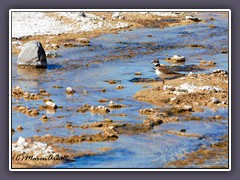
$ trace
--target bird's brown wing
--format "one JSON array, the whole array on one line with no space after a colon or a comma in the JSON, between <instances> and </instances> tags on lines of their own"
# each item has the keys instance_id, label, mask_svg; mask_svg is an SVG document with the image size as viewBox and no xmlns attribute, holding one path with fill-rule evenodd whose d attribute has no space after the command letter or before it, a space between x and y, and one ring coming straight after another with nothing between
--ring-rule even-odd
<instances>
[{"instance_id":1,"label":"bird's brown wing","mask_svg":"<svg viewBox=\"0 0 240 180\"><path fill-rule=\"evenodd\" d=\"M158 68L163 74L162 73L161 78L171 78L176 76L180 76L183 75L179 73L171 70L167 67L163 66L159 66Z\"/></svg>"},{"instance_id":2,"label":"bird's brown wing","mask_svg":"<svg viewBox=\"0 0 240 180\"><path fill-rule=\"evenodd\" d=\"M170 74L168 75L172 74L174 75L178 75L181 73L178 73L169 69L169 68L164 66L160 66L157 68L165 74Z\"/></svg>"}]
</instances>

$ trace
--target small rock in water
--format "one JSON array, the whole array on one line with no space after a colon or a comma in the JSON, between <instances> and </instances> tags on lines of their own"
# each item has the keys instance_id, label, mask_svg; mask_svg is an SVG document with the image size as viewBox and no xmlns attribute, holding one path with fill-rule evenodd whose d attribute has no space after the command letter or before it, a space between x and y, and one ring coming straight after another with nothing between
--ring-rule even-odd
<instances>
[{"instance_id":1,"label":"small rock in water","mask_svg":"<svg viewBox=\"0 0 240 180\"><path fill-rule=\"evenodd\" d=\"M200 65L212 66L216 65L216 62L212 61L201 60L200 63Z\"/></svg>"},{"instance_id":2,"label":"small rock in water","mask_svg":"<svg viewBox=\"0 0 240 180\"><path fill-rule=\"evenodd\" d=\"M112 123L114 121L108 118L107 118L103 120L105 121L104 122L108 123Z\"/></svg>"},{"instance_id":3,"label":"small rock in water","mask_svg":"<svg viewBox=\"0 0 240 180\"><path fill-rule=\"evenodd\" d=\"M170 61L181 62L185 61L187 59L183 56L177 55L174 55L174 56L170 58L166 58L166 60Z\"/></svg>"},{"instance_id":4,"label":"small rock in water","mask_svg":"<svg viewBox=\"0 0 240 180\"><path fill-rule=\"evenodd\" d=\"M213 118L218 119L222 119L222 117L223 116L217 115Z\"/></svg>"},{"instance_id":5,"label":"small rock in water","mask_svg":"<svg viewBox=\"0 0 240 180\"><path fill-rule=\"evenodd\" d=\"M189 20L197 22L201 21L202 20L198 18L198 17L190 15L189 15L184 18L187 20Z\"/></svg>"},{"instance_id":6,"label":"small rock in water","mask_svg":"<svg viewBox=\"0 0 240 180\"><path fill-rule=\"evenodd\" d=\"M135 75L137 76L141 76L143 74L140 72L136 72Z\"/></svg>"},{"instance_id":7,"label":"small rock in water","mask_svg":"<svg viewBox=\"0 0 240 180\"><path fill-rule=\"evenodd\" d=\"M115 88L118 89L123 89L125 87L121 85L119 85Z\"/></svg>"},{"instance_id":8,"label":"small rock in water","mask_svg":"<svg viewBox=\"0 0 240 180\"><path fill-rule=\"evenodd\" d=\"M57 105L54 103L50 101L48 101L44 104L46 104L46 108L55 109L57 108Z\"/></svg>"},{"instance_id":9,"label":"small rock in water","mask_svg":"<svg viewBox=\"0 0 240 180\"><path fill-rule=\"evenodd\" d=\"M108 107L103 106L91 106L90 109L91 112L96 113L107 113L111 111L107 108Z\"/></svg>"},{"instance_id":10,"label":"small rock in water","mask_svg":"<svg viewBox=\"0 0 240 180\"><path fill-rule=\"evenodd\" d=\"M68 122L65 126L66 129L72 129L73 128L72 123Z\"/></svg>"},{"instance_id":11,"label":"small rock in water","mask_svg":"<svg viewBox=\"0 0 240 180\"><path fill-rule=\"evenodd\" d=\"M89 92L86 90L81 91L85 94L87 94Z\"/></svg>"},{"instance_id":12,"label":"small rock in water","mask_svg":"<svg viewBox=\"0 0 240 180\"><path fill-rule=\"evenodd\" d=\"M44 89L40 89L40 93L45 93L47 91Z\"/></svg>"},{"instance_id":13,"label":"small rock in water","mask_svg":"<svg viewBox=\"0 0 240 180\"><path fill-rule=\"evenodd\" d=\"M102 103L110 101L107 99L100 99L99 102Z\"/></svg>"},{"instance_id":14,"label":"small rock in water","mask_svg":"<svg viewBox=\"0 0 240 180\"><path fill-rule=\"evenodd\" d=\"M47 98L42 100L44 101L42 102L46 103L47 101L52 102L53 102L53 100L49 98Z\"/></svg>"},{"instance_id":15,"label":"small rock in water","mask_svg":"<svg viewBox=\"0 0 240 180\"><path fill-rule=\"evenodd\" d=\"M33 110L29 110L27 115L34 116L38 116L39 115L39 111L36 109L31 109Z\"/></svg>"},{"instance_id":16,"label":"small rock in water","mask_svg":"<svg viewBox=\"0 0 240 180\"><path fill-rule=\"evenodd\" d=\"M180 132L186 132L186 129L181 129Z\"/></svg>"},{"instance_id":17,"label":"small rock in water","mask_svg":"<svg viewBox=\"0 0 240 180\"><path fill-rule=\"evenodd\" d=\"M44 115L40 118L43 120L47 120L49 118L45 115Z\"/></svg>"},{"instance_id":18,"label":"small rock in water","mask_svg":"<svg viewBox=\"0 0 240 180\"><path fill-rule=\"evenodd\" d=\"M125 105L121 104L117 104L112 101L110 101L108 107L115 108L127 107Z\"/></svg>"},{"instance_id":19,"label":"small rock in water","mask_svg":"<svg viewBox=\"0 0 240 180\"><path fill-rule=\"evenodd\" d=\"M74 88L68 87L66 89L66 93L68 94L72 94L76 91L72 89Z\"/></svg>"},{"instance_id":20,"label":"small rock in water","mask_svg":"<svg viewBox=\"0 0 240 180\"><path fill-rule=\"evenodd\" d=\"M216 26L214 25L210 25L207 27L212 28L216 28Z\"/></svg>"},{"instance_id":21,"label":"small rock in water","mask_svg":"<svg viewBox=\"0 0 240 180\"><path fill-rule=\"evenodd\" d=\"M106 92L106 89L101 89L100 91L102 92Z\"/></svg>"},{"instance_id":22,"label":"small rock in water","mask_svg":"<svg viewBox=\"0 0 240 180\"><path fill-rule=\"evenodd\" d=\"M18 126L17 129L19 132L23 131L23 127L22 126Z\"/></svg>"},{"instance_id":23,"label":"small rock in water","mask_svg":"<svg viewBox=\"0 0 240 180\"><path fill-rule=\"evenodd\" d=\"M114 80L109 80L108 83L111 84L115 84L118 83Z\"/></svg>"},{"instance_id":24,"label":"small rock in water","mask_svg":"<svg viewBox=\"0 0 240 180\"><path fill-rule=\"evenodd\" d=\"M62 87L58 85L54 85L56 86L53 86L53 88L62 88Z\"/></svg>"},{"instance_id":25,"label":"small rock in water","mask_svg":"<svg viewBox=\"0 0 240 180\"><path fill-rule=\"evenodd\" d=\"M221 53L224 54L228 53L228 50L222 50Z\"/></svg>"},{"instance_id":26,"label":"small rock in water","mask_svg":"<svg viewBox=\"0 0 240 180\"><path fill-rule=\"evenodd\" d=\"M41 43L37 41L31 41L23 45L21 52L18 57L18 59L17 64L20 66L33 66L42 68L46 68L47 66L47 61L45 51L43 48Z\"/></svg>"}]
</instances>

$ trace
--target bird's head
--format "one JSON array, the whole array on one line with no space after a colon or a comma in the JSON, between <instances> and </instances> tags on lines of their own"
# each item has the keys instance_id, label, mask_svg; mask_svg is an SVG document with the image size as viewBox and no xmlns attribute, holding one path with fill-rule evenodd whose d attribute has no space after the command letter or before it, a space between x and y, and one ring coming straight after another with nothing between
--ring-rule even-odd
<instances>
[{"instance_id":1,"label":"bird's head","mask_svg":"<svg viewBox=\"0 0 240 180\"><path fill-rule=\"evenodd\" d=\"M154 59L152 62L152 64L156 65L154 66L159 65L159 60L158 59Z\"/></svg>"}]
</instances>

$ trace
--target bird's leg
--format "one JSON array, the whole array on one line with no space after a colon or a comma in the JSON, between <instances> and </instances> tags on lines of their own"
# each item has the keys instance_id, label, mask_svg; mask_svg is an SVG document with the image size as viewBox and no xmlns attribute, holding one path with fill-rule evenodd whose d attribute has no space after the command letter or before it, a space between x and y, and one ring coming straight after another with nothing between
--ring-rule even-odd
<instances>
[{"instance_id":1,"label":"bird's leg","mask_svg":"<svg viewBox=\"0 0 240 180\"><path fill-rule=\"evenodd\" d=\"M156 88L159 90L163 89L162 88L162 85L161 84L160 86ZM159 76L159 83L160 85L160 80L162 80L161 76L160 78Z\"/></svg>"},{"instance_id":2,"label":"bird's leg","mask_svg":"<svg viewBox=\"0 0 240 180\"><path fill-rule=\"evenodd\" d=\"M165 81L163 77L162 80L162 88L160 89L164 90L164 85Z\"/></svg>"}]
</instances>

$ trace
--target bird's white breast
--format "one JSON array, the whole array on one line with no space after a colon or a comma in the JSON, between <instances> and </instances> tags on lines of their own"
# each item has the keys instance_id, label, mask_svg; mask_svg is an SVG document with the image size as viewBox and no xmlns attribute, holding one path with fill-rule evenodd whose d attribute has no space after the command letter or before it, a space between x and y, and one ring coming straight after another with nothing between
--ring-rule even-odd
<instances>
[{"instance_id":1,"label":"bird's white breast","mask_svg":"<svg viewBox=\"0 0 240 180\"><path fill-rule=\"evenodd\" d=\"M157 69L155 69L155 72L157 76L159 76L163 74Z\"/></svg>"}]
</instances>

